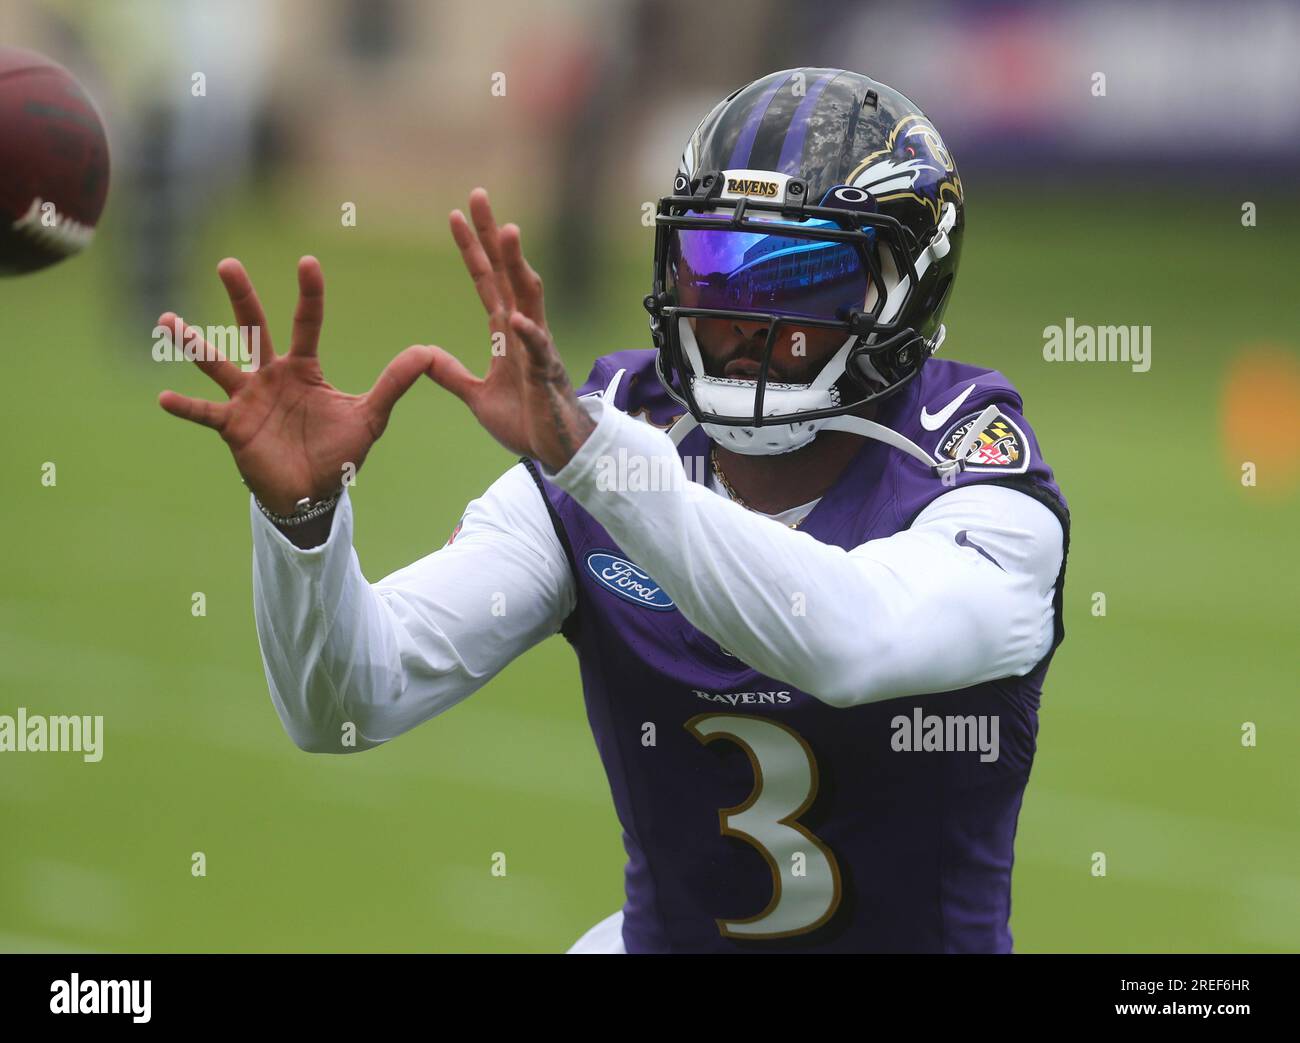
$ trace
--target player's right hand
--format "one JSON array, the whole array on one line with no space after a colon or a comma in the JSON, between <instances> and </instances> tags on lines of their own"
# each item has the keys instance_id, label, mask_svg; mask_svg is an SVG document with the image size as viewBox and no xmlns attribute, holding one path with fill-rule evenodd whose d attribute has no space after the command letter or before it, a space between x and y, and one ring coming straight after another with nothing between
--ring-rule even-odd
<instances>
[{"instance_id":1,"label":"player's right hand","mask_svg":"<svg viewBox=\"0 0 1300 1043\"><path fill-rule=\"evenodd\" d=\"M187 397L169 390L159 395L159 405L171 414L217 430L228 445L244 481L265 507L278 514L291 514L301 498L322 499L340 490L349 464L354 474L386 427L393 406L428 367L435 353L430 346L416 345L406 348L386 367L372 389L363 395L350 395L335 389L323 377L316 352L323 318L324 284L320 264L314 257L302 257L298 267L299 295L288 354L276 356L262 307L244 266L233 257L221 261L217 269L246 340L259 330L259 365L250 372L219 356L204 341L202 356L195 364L225 391L229 401L215 402ZM202 335L170 311L159 318L159 325L169 330L177 346Z\"/></svg>"}]
</instances>

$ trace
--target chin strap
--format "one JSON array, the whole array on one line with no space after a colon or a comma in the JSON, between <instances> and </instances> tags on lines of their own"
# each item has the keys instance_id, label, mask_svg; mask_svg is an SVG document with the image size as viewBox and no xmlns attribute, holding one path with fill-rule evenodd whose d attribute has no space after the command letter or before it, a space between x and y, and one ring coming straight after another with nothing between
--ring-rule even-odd
<instances>
[{"instance_id":1,"label":"chin strap","mask_svg":"<svg viewBox=\"0 0 1300 1043\"><path fill-rule=\"evenodd\" d=\"M964 469L966 457L979 435L998 415L998 405L989 405L975 420L956 448L953 459L936 462L918 445L896 430L863 418L846 415L827 419L819 430L839 430L882 442L911 456L929 467L937 477L944 478L958 474ZM676 446L699 425L688 412L680 417L667 432Z\"/></svg>"},{"instance_id":2,"label":"chin strap","mask_svg":"<svg viewBox=\"0 0 1300 1043\"><path fill-rule=\"evenodd\" d=\"M666 432L676 447L680 446L681 442L699 425L694 416L688 412L679 417Z\"/></svg>"}]
</instances>

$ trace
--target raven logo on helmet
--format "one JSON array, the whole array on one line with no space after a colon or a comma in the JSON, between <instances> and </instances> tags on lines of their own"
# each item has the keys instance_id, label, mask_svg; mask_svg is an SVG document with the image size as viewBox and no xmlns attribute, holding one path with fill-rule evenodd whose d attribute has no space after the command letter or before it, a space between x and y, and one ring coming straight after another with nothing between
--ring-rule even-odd
<instances>
[{"instance_id":1,"label":"raven logo on helmet","mask_svg":"<svg viewBox=\"0 0 1300 1043\"><path fill-rule=\"evenodd\" d=\"M848 186L866 191L878 200L912 199L927 206L937 222L945 196L962 202L962 185L950 153L932 123L921 114L910 114L899 121L890 133L886 147L866 157L848 176Z\"/></svg>"}]
</instances>

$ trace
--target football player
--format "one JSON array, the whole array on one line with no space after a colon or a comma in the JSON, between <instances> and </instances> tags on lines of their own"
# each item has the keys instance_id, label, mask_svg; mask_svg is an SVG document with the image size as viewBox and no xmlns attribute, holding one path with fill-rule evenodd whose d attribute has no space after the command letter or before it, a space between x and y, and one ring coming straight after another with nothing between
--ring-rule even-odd
<instances>
[{"instance_id":1,"label":"football player","mask_svg":"<svg viewBox=\"0 0 1300 1043\"><path fill-rule=\"evenodd\" d=\"M649 317L654 347L604 356L575 391L547 327L541 281L524 258L517 226L498 226L482 189L450 225L498 346L482 380L441 347L408 347L364 396L345 396L324 382L316 357L324 288L318 264L304 257L291 350L276 358L251 282L235 260L218 266L239 320L262 329L263 368L248 375L221 361L199 363L232 397L220 405L163 393L163 408L221 431L252 493L255 618L271 694L287 732L305 751L348 752L376 747L466 698L532 645L560 631L577 652L589 718L624 834L626 902L569 951L1010 951L1010 889L1016 821L1033 759L1041 685L1059 640L1069 513L1015 388L996 370L938 358L965 225L963 184L936 127L900 92L853 71L807 68L766 75L719 102L689 138L670 194L659 201ZM522 458L468 507L447 545L377 583L366 582L352 547L353 514L341 473L360 465L399 397L423 372L464 401L487 432ZM180 338L188 327L170 312L162 319Z\"/></svg>"}]
</instances>

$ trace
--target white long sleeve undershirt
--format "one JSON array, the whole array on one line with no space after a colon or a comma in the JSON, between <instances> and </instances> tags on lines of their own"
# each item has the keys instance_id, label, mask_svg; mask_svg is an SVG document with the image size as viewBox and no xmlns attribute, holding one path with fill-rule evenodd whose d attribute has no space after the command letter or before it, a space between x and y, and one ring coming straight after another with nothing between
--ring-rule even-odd
<instances>
[{"instance_id":1,"label":"white long sleeve undershirt","mask_svg":"<svg viewBox=\"0 0 1300 1043\"><path fill-rule=\"evenodd\" d=\"M315 752L353 752L383 743L465 699L525 650L557 631L575 603L572 573L535 482L522 465L514 466L468 506L455 541L373 584L366 582L352 544L354 514L348 493L340 499L326 544L305 551L294 546L250 503L253 531L253 586L255 617L270 694L287 732L301 748ZM356 746L342 746L343 726L349 722L356 727Z\"/></svg>"},{"instance_id":2,"label":"white long sleeve undershirt","mask_svg":"<svg viewBox=\"0 0 1300 1043\"><path fill-rule=\"evenodd\" d=\"M740 506L711 488L683 480L667 490L607 488L600 467L620 451L682 469L668 435L594 398L582 400L598 425L568 465L551 478L602 523L623 551L662 587L689 621L745 663L836 706L949 690L1030 671L1051 646L1053 626L1052 598L1063 550L1061 525L1044 505L1016 490L983 484L956 489L937 497L906 531L844 551ZM557 631L575 604L575 581L539 490L523 465L515 465L468 507L455 541L372 585L365 580L352 545L352 509L346 494L340 502L327 543L307 551L294 546L252 506L255 617L271 696L287 732L302 749L348 753L380 744L466 698L529 647ZM340 741L349 721L357 730L354 747Z\"/></svg>"}]
</instances>

